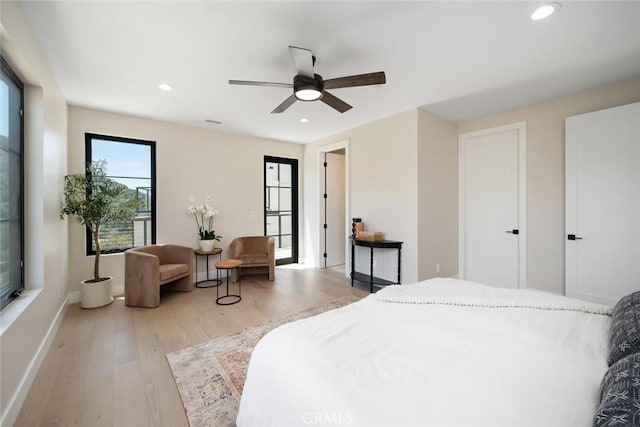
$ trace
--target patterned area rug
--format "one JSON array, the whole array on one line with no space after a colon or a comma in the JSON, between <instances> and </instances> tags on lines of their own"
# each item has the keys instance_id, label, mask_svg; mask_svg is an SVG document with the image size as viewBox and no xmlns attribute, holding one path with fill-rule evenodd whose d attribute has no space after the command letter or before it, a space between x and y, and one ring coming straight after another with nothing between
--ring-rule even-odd
<instances>
[{"instance_id":1,"label":"patterned area rug","mask_svg":"<svg viewBox=\"0 0 640 427\"><path fill-rule=\"evenodd\" d=\"M271 330L286 323L309 317L356 302L361 297L349 296L301 312L284 318L246 329L241 332L217 338L207 342L175 352L166 355L183 403L190 426L194 427L217 426L234 426L246 374L252 351L259 340Z\"/></svg>"}]
</instances>

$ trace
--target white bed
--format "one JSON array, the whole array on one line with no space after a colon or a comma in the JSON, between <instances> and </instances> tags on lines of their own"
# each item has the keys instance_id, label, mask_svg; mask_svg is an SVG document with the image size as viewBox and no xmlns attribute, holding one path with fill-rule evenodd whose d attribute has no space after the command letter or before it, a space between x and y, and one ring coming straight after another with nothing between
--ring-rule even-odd
<instances>
[{"instance_id":1,"label":"white bed","mask_svg":"<svg viewBox=\"0 0 640 427\"><path fill-rule=\"evenodd\" d=\"M263 338L253 352L237 418L239 427L322 425L381 426L523 426L550 427L590 426L599 401L599 384L607 368L608 336L611 320L608 308L539 292L518 291L516 296L482 285L450 279L434 279L420 283L387 288L354 304L276 328ZM381 299L409 301L413 303L389 302ZM437 304L428 298L433 292ZM537 305L547 309L528 308ZM499 307L472 306L476 304Z\"/></svg>"}]
</instances>

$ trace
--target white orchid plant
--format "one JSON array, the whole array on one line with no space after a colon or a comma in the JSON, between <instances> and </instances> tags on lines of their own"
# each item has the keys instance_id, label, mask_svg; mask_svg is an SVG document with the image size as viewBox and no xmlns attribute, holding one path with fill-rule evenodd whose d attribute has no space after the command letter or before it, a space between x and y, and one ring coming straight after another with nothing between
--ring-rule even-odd
<instances>
[{"instance_id":1,"label":"white orchid plant","mask_svg":"<svg viewBox=\"0 0 640 427\"><path fill-rule=\"evenodd\" d=\"M223 237L215 234L213 227L214 218L220 213L214 209L207 203L200 205L192 205L187 208L187 213L193 215L194 218L198 227L198 233L201 240L214 240L219 241Z\"/></svg>"}]
</instances>

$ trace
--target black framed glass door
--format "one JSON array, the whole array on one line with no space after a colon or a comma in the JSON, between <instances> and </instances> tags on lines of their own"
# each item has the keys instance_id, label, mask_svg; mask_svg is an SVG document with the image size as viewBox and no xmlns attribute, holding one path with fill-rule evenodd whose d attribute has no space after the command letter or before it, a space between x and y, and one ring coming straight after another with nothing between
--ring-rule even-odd
<instances>
[{"instance_id":1,"label":"black framed glass door","mask_svg":"<svg viewBox=\"0 0 640 427\"><path fill-rule=\"evenodd\" d=\"M276 256L276 266L298 262L298 160L271 156L264 156L264 232L265 236L271 236L275 238Z\"/></svg>"}]
</instances>

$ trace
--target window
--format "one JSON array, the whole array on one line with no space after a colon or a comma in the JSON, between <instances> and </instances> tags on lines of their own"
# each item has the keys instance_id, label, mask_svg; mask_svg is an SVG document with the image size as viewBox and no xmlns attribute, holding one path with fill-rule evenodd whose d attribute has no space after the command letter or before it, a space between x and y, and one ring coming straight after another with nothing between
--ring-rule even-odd
<instances>
[{"instance_id":1,"label":"window","mask_svg":"<svg viewBox=\"0 0 640 427\"><path fill-rule=\"evenodd\" d=\"M87 133L85 139L86 163L104 160L107 176L112 179L127 186L139 196L144 202L133 221L105 224L100 227L101 253L113 253L122 252L130 248L152 244L156 243L155 210L156 193L155 188L155 142ZM86 243L87 256L95 254L95 247L88 228Z\"/></svg>"},{"instance_id":2,"label":"window","mask_svg":"<svg viewBox=\"0 0 640 427\"><path fill-rule=\"evenodd\" d=\"M265 186L264 190L265 210L265 235L274 237L276 250L276 264L280 265L298 262L298 161L293 159L265 156L264 161L264 178Z\"/></svg>"},{"instance_id":3,"label":"window","mask_svg":"<svg viewBox=\"0 0 640 427\"><path fill-rule=\"evenodd\" d=\"M1 72L0 85L0 308L4 307L15 296L24 288L23 281L23 156L23 84L5 61L0 57L0 68Z\"/></svg>"}]
</instances>

